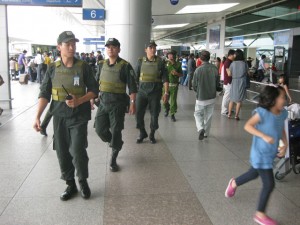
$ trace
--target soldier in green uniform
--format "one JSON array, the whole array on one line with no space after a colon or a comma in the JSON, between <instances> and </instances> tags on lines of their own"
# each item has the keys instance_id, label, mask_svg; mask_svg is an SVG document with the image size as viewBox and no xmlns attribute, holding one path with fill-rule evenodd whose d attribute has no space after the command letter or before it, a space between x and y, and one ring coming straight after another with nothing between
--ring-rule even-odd
<instances>
[{"instance_id":1,"label":"soldier in green uniform","mask_svg":"<svg viewBox=\"0 0 300 225\"><path fill-rule=\"evenodd\" d=\"M98 63L96 78L99 82L100 95L98 100L100 101L95 119L95 130L98 135L104 142L108 142L110 147L112 147L112 151L110 163L110 169L113 173L119 170L116 160L120 150L122 149L123 142L121 133L124 128L124 119L126 110L129 103L129 114L135 114L135 104L137 88L134 71L130 63L119 57L120 48L120 44L118 40L110 37L106 43L106 52L108 56L108 60L103 60ZM126 84L129 90L130 101L126 92Z\"/></svg>"},{"instance_id":2,"label":"soldier in green uniform","mask_svg":"<svg viewBox=\"0 0 300 225\"><path fill-rule=\"evenodd\" d=\"M144 139L148 137L145 127L144 117L148 104L150 109L151 119L150 128L151 130L149 139L152 144L156 144L156 140L154 135L156 130L159 128L158 122L158 118L161 108L160 101L162 97L164 104L168 101L169 82L168 75L165 65L161 58L155 55L156 53L156 44L152 39L146 46L145 50L146 56L138 60L136 72L136 80L139 85L139 88L137 96L137 110L136 115L137 127L140 131L139 137L137 139L137 143L142 143ZM164 85L165 92L162 96L162 89Z\"/></svg>"},{"instance_id":3,"label":"soldier in green uniform","mask_svg":"<svg viewBox=\"0 0 300 225\"><path fill-rule=\"evenodd\" d=\"M67 187L65 191L61 194L60 199L64 201L70 199L77 191L74 175L76 169L76 174L79 180L81 196L87 200L91 194L87 181L88 175L88 162L89 160L86 149L88 145L87 140L87 128L88 122L91 118L91 110L90 99L95 98L98 93L98 86L93 74L92 70L88 64L73 57L76 51L76 42L79 41L71 31L64 31L59 36L57 40L57 48L61 53L61 61L56 62L49 65L42 84L40 88L38 107L34 127L35 131L41 131L41 123L40 118L45 108L52 98L50 108L50 112L53 116L53 126L54 130L53 147L57 154L61 172L61 178L66 181ZM62 86L63 85L69 94L68 96Z\"/></svg>"},{"instance_id":4,"label":"soldier in green uniform","mask_svg":"<svg viewBox=\"0 0 300 225\"><path fill-rule=\"evenodd\" d=\"M176 51L172 51L168 53L167 58L168 56L168 60L166 63L166 67L168 72L169 78L169 101L171 102L164 103L165 112L165 116L166 118L169 114L169 110L171 113L171 118L174 123L176 121L175 114L177 111L177 95L178 93L179 77L183 76L182 71L181 64L180 62L176 62Z\"/></svg>"}]
</instances>

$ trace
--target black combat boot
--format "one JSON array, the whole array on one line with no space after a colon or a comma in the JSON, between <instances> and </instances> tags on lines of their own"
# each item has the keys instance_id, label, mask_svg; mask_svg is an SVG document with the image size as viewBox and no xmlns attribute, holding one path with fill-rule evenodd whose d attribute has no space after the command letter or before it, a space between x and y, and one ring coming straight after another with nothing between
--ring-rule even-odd
<instances>
[{"instance_id":1,"label":"black combat boot","mask_svg":"<svg viewBox=\"0 0 300 225\"><path fill-rule=\"evenodd\" d=\"M156 140L154 136L155 134L155 130L151 130L150 137L149 138L151 143L154 144L156 143Z\"/></svg>"},{"instance_id":2,"label":"black combat boot","mask_svg":"<svg viewBox=\"0 0 300 225\"><path fill-rule=\"evenodd\" d=\"M171 116L171 120L174 122L176 122L176 119L174 114L172 115Z\"/></svg>"},{"instance_id":3,"label":"black combat boot","mask_svg":"<svg viewBox=\"0 0 300 225\"><path fill-rule=\"evenodd\" d=\"M112 172L116 172L119 171L119 166L117 164L116 160L118 156L119 151L113 149L112 152L110 164L110 169Z\"/></svg>"},{"instance_id":4,"label":"black combat boot","mask_svg":"<svg viewBox=\"0 0 300 225\"><path fill-rule=\"evenodd\" d=\"M66 181L67 186L68 185L65 191L61 194L60 198L62 201L66 201L68 200L78 192L77 187L74 179L72 180L70 180Z\"/></svg>"},{"instance_id":5,"label":"black combat boot","mask_svg":"<svg viewBox=\"0 0 300 225\"><path fill-rule=\"evenodd\" d=\"M166 117L168 117L169 113L169 111L170 110L166 109L164 115Z\"/></svg>"},{"instance_id":6,"label":"black combat boot","mask_svg":"<svg viewBox=\"0 0 300 225\"><path fill-rule=\"evenodd\" d=\"M88 183L86 179L82 180L79 181L80 187L80 193L82 197L82 198L86 199L90 198L91 193Z\"/></svg>"},{"instance_id":7,"label":"black combat boot","mask_svg":"<svg viewBox=\"0 0 300 225\"><path fill-rule=\"evenodd\" d=\"M148 137L148 135L145 129L140 129L140 133L138 139L137 137L136 143L141 143L144 141L142 140Z\"/></svg>"}]
</instances>

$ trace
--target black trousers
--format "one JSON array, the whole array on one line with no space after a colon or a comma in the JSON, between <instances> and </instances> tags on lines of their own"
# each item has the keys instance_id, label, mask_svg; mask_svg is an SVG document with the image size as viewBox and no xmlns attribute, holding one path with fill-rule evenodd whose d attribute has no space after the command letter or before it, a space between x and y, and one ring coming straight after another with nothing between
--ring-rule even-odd
<instances>
[{"instance_id":1,"label":"black trousers","mask_svg":"<svg viewBox=\"0 0 300 225\"><path fill-rule=\"evenodd\" d=\"M258 70L258 80L256 81L260 82L265 78L264 71L262 70Z\"/></svg>"},{"instance_id":2,"label":"black trousers","mask_svg":"<svg viewBox=\"0 0 300 225\"><path fill-rule=\"evenodd\" d=\"M144 117L149 103L149 107L151 116L150 129L152 130L156 130L159 128L158 121L159 114L161 110L161 106L160 101L162 96L161 92L152 93L148 95L142 92L138 92L136 100L136 116L137 128L140 129L145 129L145 126Z\"/></svg>"},{"instance_id":3,"label":"black trousers","mask_svg":"<svg viewBox=\"0 0 300 225\"><path fill-rule=\"evenodd\" d=\"M111 147L116 151L120 151L122 148L123 144L122 135L122 131L124 128L124 124L126 107L125 105L121 103L117 104L104 104L100 103L97 112L95 119L95 130L98 135L101 139L102 141L107 142L109 143L110 147Z\"/></svg>"},{"instance_id":4,"label":"black trousers","mask_svg":"<svg viewBox=\"0 0 300 225\"><path fill-rule=\"evenodd\" d=\"M274 176L273 173L273 169L254 169L252 166L248 171L237 178L235 179L237 186L240 186L250 181L255 179L259 176L260 176L263 184L263 187L261 191L259 200L257 208L257 211L261 212L265 212L266 207L270 196L275 186Z\"/></svg>"}]
</instances>

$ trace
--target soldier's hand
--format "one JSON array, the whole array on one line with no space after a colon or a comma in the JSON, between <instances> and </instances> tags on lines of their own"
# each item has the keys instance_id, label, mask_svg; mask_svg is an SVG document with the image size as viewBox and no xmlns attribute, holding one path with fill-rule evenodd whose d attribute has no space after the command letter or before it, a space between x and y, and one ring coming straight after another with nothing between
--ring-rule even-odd
<instances>
[{"instance_id":1,"label":"soldier's hand","mask_svg":"<svg viewBox=\"0 0 300 225\"><path fill-rule=\"evenodd\" d=\"M134 103L131 103L129 109L129 113L130 115L134 115L136 111L136 107Z\"/></svg>"},{"instance_id":2,"label":"soldier's hand","mask_svg":"<svg viewBox=\"0 0 300 225\"><path fill-rule=\"evenodd\" d=\"M169 98L168 94L164 93L166 94L164 94L162 99L164 104L166 104L168 101L168 96Z\"/></svg>"},{"instance_id":3,"label":"soldier's hand","mask_svg":"<svg viewBox=\"0 0 300 225\"><path fill-rule=\"evenodd\" d=\"M91 99L90 101L91 109L94 110L95 109L94 104L95 106L95 99Z\"/></svg>"},{"instance_id":4,"label":"soldier's hand","mask_svg":"<svg viewBox=\"0 0 300 225\"><path fill-rule=\"evenodd\" d=\"M41 125L40 120L39 118L36 118L34 123L33 128L38 132L41 130L40 123Z\"/></svg>"},{"instance_id":5,"label":"soldier's hand","mask_svg":"<svg viewBox=\"0 0 300 225\"><path fill-rule=\"evenodd\" d=\"M76 108L79 104L79 102L75 95L69 94L73 97L72 98L71 100L65 100L66 104L71 108Z\"/></svg>"}]
</instances>

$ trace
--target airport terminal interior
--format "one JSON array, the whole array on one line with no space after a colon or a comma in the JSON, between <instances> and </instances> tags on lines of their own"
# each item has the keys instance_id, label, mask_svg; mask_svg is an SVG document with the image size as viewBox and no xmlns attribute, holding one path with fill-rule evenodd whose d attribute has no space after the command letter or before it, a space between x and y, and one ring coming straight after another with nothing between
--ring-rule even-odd
<instances>
[{"instance_id":1,"label":"airport terminal interior","mask_svg":"<svg viewBox=\"0 0 300 225\"><path fill-rule=\"evenodd\" d=\"M4 81L0 88L0 126L0 225L251 225L258 224L253 220L262 186L261 178L238 187L234 197L228 199L224 194L230 180L247 171L251 166L249 160L253 137L243 128L258 104L258 97L266 86L275 86L280 75L285 73L292 101L295 105L300 104L300 65L298 61L300 41L300 0L152 0L59 0L55 1L39 0L23 1L0 0L0 17L6 23L0 22L0 27L5 35L0 34L0 73ZM56 152L53 148L53 125L51 121L47 129L47 137L33 128L37 112L40 83L29 77L28 82L17 70L12 73L9 67L9 58L14 58L26 50L28 60L33 59L39 51L51 52L54 59L57 55L57 37L64 30L72 30L78 40L77 49L78 54L101 51L102 57L107 58L105 43L114 35L121 43L120 56L136 67L137 59L144 56L150 39L157 43L157 55L166 60L168 52L175 52L179 62L184 55L200 55L203 50L210 51L210 63L217 65L217 57L222 59L230 49L242 49L244 56L250 63L248 74L251 79L239 116L239 120L221 114L223 91L217 92L213 112L210 134L200 141L194 116L196 99L196 92L185 85L178 84L177 110L175 122L161 109L158 121L159 127L155 135L157 141L154 145L148 137L141 143L136 142L140 132L136 127L136 116L126 113L122 137L124 144L117 159L120 171L112 172L110 168L111 147L100 139L94 129L97 106L92 112L92 118L88 123L88 138L89 176L87 180L91 190L90 199L83 199L79 192L67 201L60 201L60 194L66 189L66 182L59 178L61 174ZM275 186L267 206L266 214L282 225L300 225L300 146L288 148L286 157L274 159L273 167ZM266 69L263 80L256 78L259 62L264 54ZM145 127L150 134L150 110L146 110ZM90 17L99 12L103 18L97 20L93 18L84 19L87 8ZM132 20L140 18L139 22L134 21L130 24L117 20L128 16ZM43 35L35 23L36 19L43 21ZM296 120L290 112L286 124ZM143 21L143 15L149 15L150 21ZM42 118L50 107L48 103Z\"/></svg>"}]
</instances>

